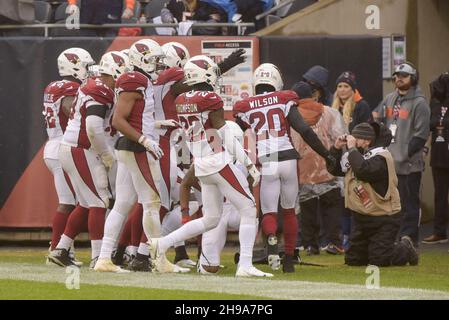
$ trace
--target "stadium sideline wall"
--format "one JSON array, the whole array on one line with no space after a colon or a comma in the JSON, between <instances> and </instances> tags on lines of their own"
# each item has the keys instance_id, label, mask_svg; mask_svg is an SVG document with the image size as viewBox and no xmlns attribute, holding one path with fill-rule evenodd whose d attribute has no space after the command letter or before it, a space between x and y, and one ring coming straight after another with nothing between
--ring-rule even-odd
<instances>
[{"instance_id":1,"label":"stadium sideline wall","mask_svg":"<svg viewBox=\"0 0 449 320\"><path fill-rule=\"evenodd\" d=\"M49 228L57 203L57 199L51 174L45 166L42 157L46 136L42 114L42 97L45 86L50 82L59 78L56 66L57 54L69 47L81 47L89 51L97 62L106 51L125 49L140 38L49 38L24 37L20 38L0 38L0 95L1 99L0 116L0 228ZM380 37L333 37L313 36L308 37L241 37L237 38L221 37L151 37L159 42L178 41L186 45L192 55L201 54L201 40L215 40L219 42L231 40L253 40L252 64L254 69L261 62L270 62L278 65L283 73L285 85L287 89L309 68L318 63L330 69L330 83L333 90L333 83L340 72L351 69L357 73L359 85L365 90L361 92L373 107L382 99L382 49ZM245 79L250 83L251 79Z\"/></svg>"}]
</instances>

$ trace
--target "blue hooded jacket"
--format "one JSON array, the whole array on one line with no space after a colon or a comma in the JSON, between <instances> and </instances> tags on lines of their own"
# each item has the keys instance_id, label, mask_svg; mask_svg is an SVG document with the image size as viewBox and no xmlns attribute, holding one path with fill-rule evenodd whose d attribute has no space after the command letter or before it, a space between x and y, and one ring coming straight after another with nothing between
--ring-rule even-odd
<instances>
[{"instance_id":1,"label":"blue hooded jacket","mask_svg":"<svg viewBox=\"0 0 449 320\"><path fill-rule=\"evenodd\" d=\"M323 97L320 98L320 102L327 106L331 106L333 98L332 95L327 88L329 76L329 73L327 69L319 65L315 65L308 70L303 76L303 79L307 81L307 82L312 81L316 83L323 89L324 93Z\"/></svg>"}]
</instances>

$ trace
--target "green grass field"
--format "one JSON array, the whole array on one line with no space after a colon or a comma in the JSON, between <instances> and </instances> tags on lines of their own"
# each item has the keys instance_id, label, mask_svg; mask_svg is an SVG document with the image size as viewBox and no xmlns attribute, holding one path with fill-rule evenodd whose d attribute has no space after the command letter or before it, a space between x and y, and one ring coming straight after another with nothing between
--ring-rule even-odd
<instances>
[{"instance_id":1,"label":"green grass field","mask_svg":"<svg viewBox=\"0 0 449 320\"><path fill-rule=\"evenodd\" d=\"M229 300L278 299L449 299L449 252L440 250L427 250L421 253L419 266L380 268L380 289L368 289L365 284L368 276L364 267L348 267L343 264L343 256L333 256L323 253L319 256L303 257L303 261L321 264L325 267L304 266L298 265L294 274L284 274L280 271L275 271L275 277L271 279L243 279L234 277L235 267L233 260L234 249L226 249L222 256L222 262L225 266L218 276L200 276L193 270L188 274L163 274L145 273L111 274L97 273L88 269L90 251L86 249L78 250L77 257L85 263L80 272L80 288L71 290L66 287L67 274L65 269L54 266L45 266L46 249L34 248L18 248L12 249L2 248L0 252L0 299L175 299L225 299ZM258 265L262 270L270 272L269 267Z\"/></svg>"}]
</instances>

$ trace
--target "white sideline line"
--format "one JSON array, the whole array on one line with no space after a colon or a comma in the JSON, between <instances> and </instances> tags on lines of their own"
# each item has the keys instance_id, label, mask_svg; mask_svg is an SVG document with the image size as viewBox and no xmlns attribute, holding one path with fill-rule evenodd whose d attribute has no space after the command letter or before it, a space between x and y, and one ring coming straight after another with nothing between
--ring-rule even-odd
<instances>
[{"instance_id":1,"label":"white sideline line","mask_svg":"<svg viewBox=\"0 0 449 320\"><path fill-rule=\"evenodd\" d=\"M177 290L197 291L257 296L263 298L304 300L317 299L440 299L449 299L449 292L432 290L386 287L370 290L360 285L352 285L324 282L315 282L299 281L237 278L225 276L203 276L195 275L135 273L121 274L98 273L82 267L80 277L80 287L84 284L97 284L106 285ZM65 283L67 275L63 268L27 264L7 263L0 263L0 279L26 280L44 282L61 283L61 290L66 290Z\"/></svg>"}]
</instances>

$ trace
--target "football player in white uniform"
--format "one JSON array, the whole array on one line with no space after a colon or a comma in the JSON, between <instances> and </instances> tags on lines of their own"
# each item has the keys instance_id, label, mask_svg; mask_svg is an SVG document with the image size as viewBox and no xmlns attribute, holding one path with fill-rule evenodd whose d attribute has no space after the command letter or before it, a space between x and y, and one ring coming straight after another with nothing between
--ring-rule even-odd
<instances>
[{"instance_id":1,"label":"football player in white uniform","mask_svg":"<svg viewBox=\"0 0 449 320\"><path fill-rule=\"evenodd\" d=\"M227 126L224 119L223 100L213 92L219 77L218 66L207 56L197 56L190 59L186 64L184 68L186 84L193 86L193 91L179 95L175 102L180 122L184 130L189 148L194 158L195 173L202 185L203 217L189 222L177 230L162 238L149 238L150 250L156 270L163 262L163 256L167 249L176 243L203 233L217 226L221 215L221 205L224 196L233 203L241 215L241 221L239 232L241 257L236 276L273 276L256 269L252 264L252 252L257 231L257 222L255 202L245 177L233 164L233 155L247 168L255 183L259 181L260 174L246 154L241 145L236 139L222 139Z\"/></svg>"},{"instance_id":2,"label":"football player in white uniform","mask_svg":"<svg viewBox=\"0 0 449 320\"><path fill-rule=\"evenodd\" d=\"M49 258L52 262L61 266L65 266L73 264L68 258L68 250L76 237L82 230L87 220L92 249L92 260L91 267L93 267L100 252L106 211L109 206L109 199L112 195L110 191L107 171L114 165L114 154L107 141L112 132L111 121L114 98L115 78L127 70L127 57L119 52L115 51L104 54L99 66L100 77L88 78L79 89L71 112L70 119L59 150L59 158L64 169L69 175L75 190L79 204L71 214L64 232L55 250L50 253Z\"/></svg>"},{"instance_id":3,"label":"football player in white uniform","mask_svg":"<svg viewBox=\"0 0 449 320\"><path fill-rule=\"evenodd\" d=\"M58 197L59 204L52 222L52 237L50 251L55 249L65 228L70 213L75 208L76 202L75 193L69 178L62 168L58 156L59 145L61 141L66 128L72 104L81 82L87 78L88 68L94 62L90 55L86 50L79 48L70 48L65 50L58 56L57 61L59 74L64 79L52 82L45 88L44 95L44 104L43 114L45 118L46 128L48 139L44 149L44 161L48 168L53 174L55 187Z\"/></svg>"},{"instance_id":4,"label":"football player in white uniform","mask_svg":"<svg viewBox=\"0 0 449 320\"><path fill-rule=\"evenodd\" d=\"M279 200L282 208L283 218L283 229L285 248L285 254L283 264L283 272L294 272L293 256L296 243L298 228L295 207L299 184L297 170L297 161L299 156L291 142L289 134L290 127L297 131L312 148L326 160L331 161L332 157L311 128L306 124L296 108L297 94L292 91L282 91L283 85L281 73L275 65L265 62L254 71L254 90L256 95L237 102L233 108L233 112L239 124L245 129L249 128L253 130L256 136L257 153L262 175L260 189L261 208L263 214L262 229L267 238L268 263L276 271L280 266L280 260L277 245L277 215Z\"/></svg>"},{"instance_id":5,"label":"football player in white uniform","mask_svg":"<svg viewBox=\"0 0 449 320\"><path fill-rule=\"evenodd\" d=\"M147 236L161 236L161 226L159 213L161 205L159 189L161 175L158 161L164 154L158 143L158 138L155 131L153 87L152 82L164 68L162 50L158 43L152 40L144 39L133 44L129 50L129 60L135 71L122 75L116 82L118 97L113 119L113 125L123 136L116 142L117 155L119 163L117 175L117 199L108 219L104 243L95 271L122 272L111 263L112 251L122 226L136 198L143 207L143 229ZM185 272L190 270L177 267L169 262L164 256L163 263L160 272ZM131 181L134 188L130 190Z\"/></svg>"}]
</instances>

